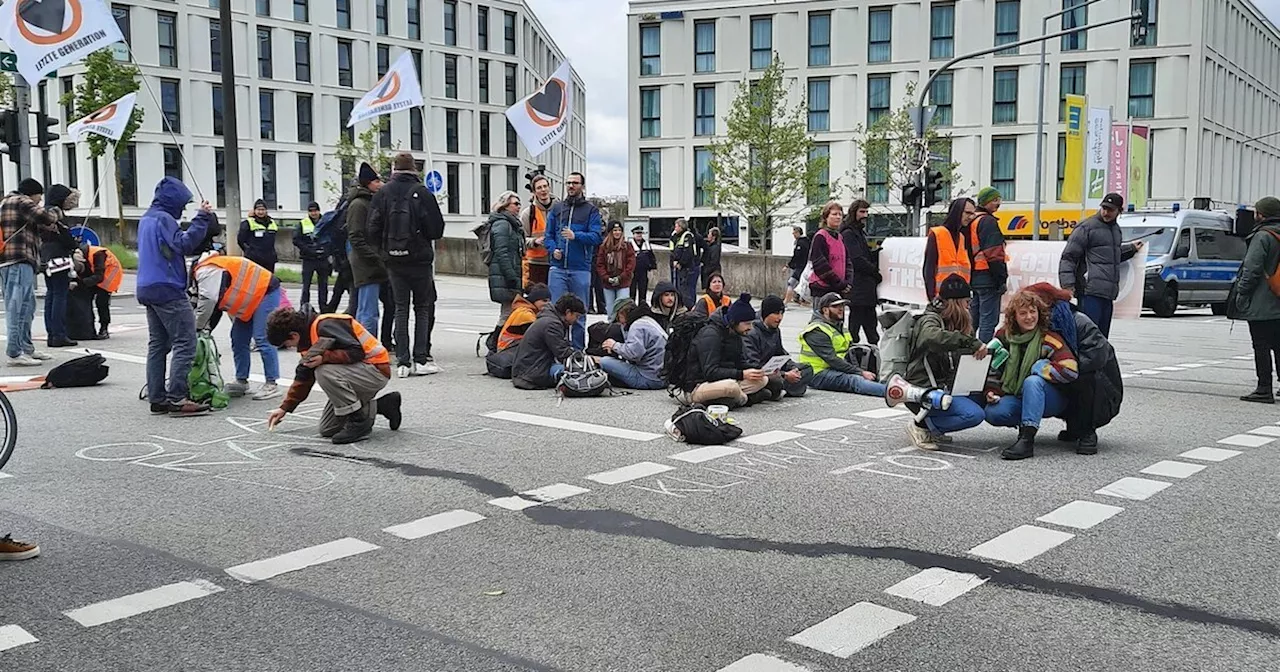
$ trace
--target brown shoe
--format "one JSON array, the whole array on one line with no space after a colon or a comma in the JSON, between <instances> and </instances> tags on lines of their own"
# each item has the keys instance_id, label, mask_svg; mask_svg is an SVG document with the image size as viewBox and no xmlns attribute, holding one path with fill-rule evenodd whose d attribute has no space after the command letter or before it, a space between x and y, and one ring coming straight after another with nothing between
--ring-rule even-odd
<instances>
[{"instance_id":1,"label":"brown shoe","mask_svg":"<svg viewBox=\"0 0 1280 672\"><path fill-rule=\"evenodd\" d=\"M184 400L170 405L170 411L169 415L172 417L193 417L208 414L211 410L210 405L198 403L188 400Z\"/></svg>"},{"instance_id":2,"label":"brown shoe","mask_svg":"<svg viewBox=\"0 0 1280 672\"><path fill-rule=\"evenodd\" d=\"M40 549L37 545L14 540L8 535L3 536L5 537L0 537L0 561L14 561L25 560L37 557L40 553Z\"/></svg>"}]
</instances>

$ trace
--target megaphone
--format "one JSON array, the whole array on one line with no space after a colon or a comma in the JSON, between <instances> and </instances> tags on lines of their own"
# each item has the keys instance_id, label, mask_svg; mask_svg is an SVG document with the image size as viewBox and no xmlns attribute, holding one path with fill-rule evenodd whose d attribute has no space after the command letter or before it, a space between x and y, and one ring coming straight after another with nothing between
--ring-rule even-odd
<instances>
[{"instance_id":1,"label":"megaphone","mask_svg":"<svg viewBox=\"0 0 1280 672\"><path fill-rule=\"evenodd\" d=\"M938 388L928 388L912 385L900 375L894 375L886 384L885 398L887 406L894 407L908 403L920 404L921 409L916 415L916 420L922 420L929 410L948 410L952 401L952 396L945 390Z\"/></svg>"}]
</instances>

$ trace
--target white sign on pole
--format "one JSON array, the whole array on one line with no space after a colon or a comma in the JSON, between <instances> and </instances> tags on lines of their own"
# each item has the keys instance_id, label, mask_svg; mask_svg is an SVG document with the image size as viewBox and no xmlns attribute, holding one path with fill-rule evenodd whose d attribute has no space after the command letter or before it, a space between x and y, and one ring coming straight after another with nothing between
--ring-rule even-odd
<instances>
[{"instance_id":1,"label":"white sign on pole","mask_svg":"<svg viewBox=\"0 0 1280 672\"><path fill-rule=\"evenodd\" d=\"M89 53L118 42L123 42L124 38L107 5L103 0L10 0L0 7L0 37L17 57L18 72L29 82L37 82L40 78L62 66L76 63Z\"/></svg>"},{"instance_id":2,"label":"white sign on pole","mask_svg":"<svg viewBox=\"0 0 1280 672\"><path fill-rule=\"evenodd\" d=\"M353 108L346 127L352 127L358 123L372 118L423 105L423 97L419 77L409 51L405 51L371 90L365 94Z\"/></svg>"},{"instance_id":3,"label":"white sign on pole","mask_svg":"<svg viewBox=\"0 0 1280 672\"><path fill-rule=\"evenodd\" d=\"M1109 108L1092 108L1088 109L1088 121L1086 141L1085 173L1085 210L1099 208L1107 187L1108 155L1110 144L1111 112Z\"/></svg>"},{"instance_id":4,"label":"white sign on pole","mask_svg":"<svg viewBox=\"0 0 1280 672\"><path fill-rule=\"evenodd\" d=\"M135 106L137 92L128 94L79 120L68 125L68 136L80 141L87 133L93 133L117 141L121 138L128 124Z\"/></svg>"},{"instance_id":5,"label":"white sign on pole","mask_svg":"<svg viewBox=\"0 0 1280 672\"><path fill-rule=\"evenodd\" d=\"M573 114L573 95L571 63L566 59L540 89L517 103L506 111L506 116L531 154L536 157L561 140L566 133Z\"/></svg>"}]
</instances>

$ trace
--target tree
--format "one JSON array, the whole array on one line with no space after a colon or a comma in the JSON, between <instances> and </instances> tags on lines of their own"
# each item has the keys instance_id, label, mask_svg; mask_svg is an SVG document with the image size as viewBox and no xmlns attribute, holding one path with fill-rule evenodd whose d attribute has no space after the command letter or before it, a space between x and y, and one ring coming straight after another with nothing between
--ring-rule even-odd
<instances>
[{"instance_id":1,"label":"tree","mask_svg":"<svg viewBox=\"0 0 1280 672\"><path fill-rule=\"evenodd\" d=\"M394 150L382 147L380 140L382 129L391 122L386 115L376 118L369 128L355 135L354 141L341 133L332 158L338 163L336 167L330 162L325 163L326 171L331 174L336 172L339 176L338 181L326 179L322 187L337 199L345 195L347 187L355 179L360 163L367 163L383 177L390 174Z\"/></svg>"},{"instance_id":2,"label":"tree","mask_svg":"<svg viewBox=\"0 0 1280 672\"><path fill-rule=\"evenodd\" d=\"M0 105L8 107L13 104L12 97L12 81L11 76L7 73L0 73Z\"/></svg>"},{"instance_id":3,"label":"tree","mask_svg":"<svg viewBox=\"0 0 1280 672\"><path fill-rule=\"evenodd\" d=\"M61 104L71 106L74 116L69 122L86 116L130 93L137 92L140 87L138 68L131 63L116 61L111 50L103 49L90 54L84 61L85 70L81 82L74 90L63 95L60 99ZM90 156L95 161L111 150L111 157L116 164L115 177L116 200L118 207L118 226L122 231L124 226L122 189L117 162L124 153L129 142L144 120L145 110L142 105L135 105L130 120L118 142L95 134L86 135Z\"/></svg>"},{"instance_id":4,"label":"tree","mask_svg":"<svg viewBox=\"0 0 1280 672\"><path fill-rule=\"evenodd\" d=\"M813 156L815 142L808 132L808 108L804 99L792 108L786 100L789 87L784 79L783 64L776 54L773 61L756 80L743 79L726 119L727 136L712 142L710 149L710 177L704 187L717 207L738 213L748 221L753 248L762 252L768 247L771 229L782 227L807 215L813 195L822 189L822 178L829 173L829 159L825 156Z\"/></svg>"}]
</instances>

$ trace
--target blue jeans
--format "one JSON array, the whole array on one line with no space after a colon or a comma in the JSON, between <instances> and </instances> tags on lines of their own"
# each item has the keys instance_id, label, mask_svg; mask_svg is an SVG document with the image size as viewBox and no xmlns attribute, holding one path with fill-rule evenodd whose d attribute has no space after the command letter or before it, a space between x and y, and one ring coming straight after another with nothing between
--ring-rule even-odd
<instances>
[{"instance_id":1,"label":"blue jeans","mask_svg":"<svg viewBox=\"0 0 1280 672\"><path fill-rule=\"evenodd\" d=\"M46 293L44 309L44 321L48 342L56 342L68 339L67 328L67 302L69 293L70 277L70 271L46 275Z\"/></svg>"},{"instance_id":2,"label":"blue jeans","mask_svg":"<svg viewBox=\"0 0 1280 672\"><path fill-rule=\"evenodd\" d=\"M986 414L982 405L970 397L953 397L950 408L946 411L938 409L930 410L925 418L925 422L931 432L937 434L956 432L975 427L983 423L986 418Z\"/></svg>"},{"instance_id":3,"label":"blue jeans","mask_svg":"<svg viewBox=\"0 0 1280 672\"><path fill-rule=\"evenodd\" d=\"M558 363L554 363L550 368L549 373L550 377L558 383L558 380L565 370L565 365Z\"/></svg>"},{"instance_id":4,"label":"blue jeans","mask_svg":"<svg viewBox=\"0 0 1280 672\"><path fill-rule=\"evenodd\" d=\"M1021 396L1004 395L997 403L986 407L986 421L993 426L1004 427L1016 427L1023 426L1039 428L1042 418L1061 416L1067 410L1067 400L1065 395L1053 384L1039 376L1031 375L1024 381Z\"/></svg>"},{"instance_id":5,"label":"blue jeans","mask_svg":"<svg viewBox=\"0 0 1280 672\"><path fill-rule=\"evenodd\" d=\"M357 304L356 319L372 336L377 337L379 332L379 315L381 288L381 283L372 283L360 287L355 290L357 295Z\"/></svg>"},{"instance_id":6,"label":"blue jeans","mask_svg":"<svg viewBox=\"0 0 1280 672\"><path fill-rule=\"evenodd\" d=\"M560 297L567 293L571 293L583 300L584 305L590 300L591 282L591 272L586 270L580 271L574 271L553 267L549 270L548 285L553 302L557 301ZM586 340L586 317L584 313L571 328L571 342L574 348L581 350L585 348Z\"/></svg>"},{"instance_id":7,"label":"blue jeans","mask_svg":"<svg viewBox=\"0 0 1280 672\"><path fill-rule=\"evenodd\" d=\"M630 298L630 287L626 286L615 289L604 285L603 292L605 299L605 306L609 319L613 320L615 316L615 304L618 299L623 298Z\"/></svg>"},{"instance_id":8,"label":"blue jeans","mask_svg":"<svg viewBox=\"0 0 1280 672\"><path fill-rule=\"evenodd\" d=\"M1105 337L1109 338L1114 306L1113 301L1095 296L1085 296L1079 299L1079 309L1093 321Z\"/></svg>"},{"instance_id":9,"label":"blue jeans","mask_svg":"<svg viewBox=\"0 0 1280 672\"><path fill-rule=\"evenodd\" d=\"M985 343L991 342L1000 319L1000 311L1002 295L996 288L974 289L970 304L970 313L977 332L977 338Z\"/></svg>"},{"instance_id":10,"label":"blue jeans","mask_svg":"<svg viewBox=\"0 0 1280 672\"><path fill-rule=\"evenodd\" d=\"M196 353L195 311L188 300L182 299L158 304L146 305L149 333L149 338L146 371L149 401L154 404L167 402L179 403L188 397L188 378ZM172 361L168 373L168 382L166 388L166 361L172 352Z\"/></svg>"},{"instance_id":11,"label":"blue jeans","mask_svg":"<svg viewBox=\"0 0 1280 672\"><path fill-rule=\"evenodd\" d=\"M16 263L8 266L0 267L0 281L3 285L7 334L6 354L11 358L35 352L31 334L31 329L35 314L36 304L34 280L35 272L31 265L24 263Z\"/></svg>"},{"instance_id":12,"label":"blue jeans","mask_svg":"<svg viewBox=\"0 0 1280 672\"><path fill-rule=\"evenodd\" d=\"M269 314L279 306L281 290L278 288L267 293L249 322L233 319L231 329L231 341L236 380L247 381L249 376L251 357L250 340L256 343L263 362L264 378L267 383L274 383L279 377L279 362L277 349L268 342L266 336L266 327Z\"/></svg>"},{"instance_id":13,"label":"blue jeans","mask_svg":"<svg viewBox=\"0 0 1280 672\"><path fill-rule=\"evenodd\" d=\"M648 376L640 368L633 364L615 357L603 357L600 362L600 366L609 376L612 382L620 387L641 390L657 390L665 388L665 384L662 380Z\"/></svg>"},{"instance_id":14,"label":"blue jeans","mask_svg":"<svg viewBox=\"0 0 1280 672\"><path fill-rule=\"evenodd\" d=\"M831 369L825 369L813 377L809 384L812 388L820 390L851 393L869 396L885 397L886 387L883 383L867 380L860 375L841 372Z\"/></svg>"}]
</instances>

